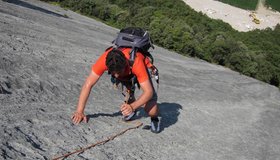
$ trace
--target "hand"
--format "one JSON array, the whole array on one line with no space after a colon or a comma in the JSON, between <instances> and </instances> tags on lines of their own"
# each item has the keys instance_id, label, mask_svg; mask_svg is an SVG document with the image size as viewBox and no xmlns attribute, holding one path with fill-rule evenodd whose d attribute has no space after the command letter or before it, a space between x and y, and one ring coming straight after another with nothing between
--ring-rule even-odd
<instances>
[{"instance_id":1,"label":"hand","mask_svg":"<svg viewBox=\"0 0 280 160\"><path fill-rule=\"evenodd\" d=\"M76 112L75 112L71 118L74 124L78 124L83 120L86 124L88 121L88 120L87 116L82 113Z\"/></svg>"},{"instance_id":2,"label":"hand","mask_svg":"<svg viewBox=\"0 0 280 160\"><path fill-rule=\"evenodd\" d=\"M124 116L127 116L131 114L134 110L130 104L125 103L121 105L121 111Z\"/></svg>"}]
</instances>

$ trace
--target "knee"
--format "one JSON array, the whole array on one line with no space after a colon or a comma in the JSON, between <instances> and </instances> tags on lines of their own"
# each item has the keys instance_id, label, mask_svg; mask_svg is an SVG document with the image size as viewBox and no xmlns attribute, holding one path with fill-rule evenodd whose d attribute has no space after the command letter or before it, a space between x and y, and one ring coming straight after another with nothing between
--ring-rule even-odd
<instances>
[{"instance_id":1,"label":"knee","mask_svg":"<svg viewBox=\"0 0 280 160\"><path fill-rule=\"evenodd\" d=\"M159 112L159 109L156 103L153 105L146 105L144 109L147 114L151 117L157 116Z\"/></svg>"}]
</instances>

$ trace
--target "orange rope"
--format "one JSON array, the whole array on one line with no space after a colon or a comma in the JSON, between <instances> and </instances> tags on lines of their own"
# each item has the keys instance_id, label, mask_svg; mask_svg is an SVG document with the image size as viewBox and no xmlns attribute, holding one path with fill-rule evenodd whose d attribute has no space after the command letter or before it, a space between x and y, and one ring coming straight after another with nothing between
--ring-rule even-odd
<instances>
[{"instance_id":1,"label":"orange rope","mask_svg":"<svg viewBox=\"0 0 280 160\"><path fill-rule=\"evenodd\" d=\"M102 145L125 133L126 132L133 129L136 129L143 125L143 123L139 121L136 121L136 125L137 124L135 127L131 127L124 130L119 133L116 134L112 136L107 138L107 139L100 141L87 147L83 148L80 149L73 152L71 152L67 154L65 154L61 156L51 159L54 160L58 160L62 158L65 158L71 155L82 152L89 149L94 147L98 145ZM130 92L128 89L125 95L125 103L129 103L128 102L130 96Z\"/></svg>"},{"instance_id":2,"label":"orange rope","mask_svg":"<svg viewBox=\"0 0 280 160\"><path fill-rule=\"evenodd\" d=\"M131 127L124 130L112 136L107 138L108 139L103 140L89 146L75 151L67 154L65 154L61 156L54 158L52 159L54 160L58 160L62 158L65 158L71 155L82 152L98 145L102 145L108 142L109 141L110 141L119 136L130 130L139 128L139 127L143 125L143 123L139 121L135 122L138 124L134 127Z\"/></svg>"}]
</instances>

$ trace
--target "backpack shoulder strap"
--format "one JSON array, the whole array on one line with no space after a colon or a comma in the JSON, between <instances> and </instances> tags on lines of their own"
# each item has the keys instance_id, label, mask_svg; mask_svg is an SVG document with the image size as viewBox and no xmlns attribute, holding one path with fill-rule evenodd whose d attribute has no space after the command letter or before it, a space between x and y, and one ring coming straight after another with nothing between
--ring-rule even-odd
<instances>
[{"instance_id":1,"label":"backpack shoulder strap","mask_svg":"<svg viewBox=\"0 0 280 160\"><path fill-rule=\"evenodd\" d=\"M131 67L133 66L136 55L136 54L138 50L137 48L131 48L131 50L129 54L130 54L130 56L129 63Z\"/></svg>"},{"instance_id":2,"label":"backpack shoulder strap","mask_svg":"<svg viewBox=\"0 0 280 160\"><path fill-rule=\"evenodd\" d=\"M130 59L129 60L132 65L133 65L136 55L137 52L139 51L138 48L134 47L136 48L132 48L130 52ZM153 56L149 53L151 52L146 51L148 52L143 53L140 51L141 54L145 57L149 57L151 61L151 64L153 64L154 60Z\"/></svg>"}]
</instances>

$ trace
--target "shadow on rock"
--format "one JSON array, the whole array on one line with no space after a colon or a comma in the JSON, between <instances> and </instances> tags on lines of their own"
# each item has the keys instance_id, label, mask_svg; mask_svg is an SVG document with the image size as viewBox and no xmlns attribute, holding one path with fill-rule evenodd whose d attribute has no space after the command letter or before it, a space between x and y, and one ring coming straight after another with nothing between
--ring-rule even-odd
<instances>
[{"instance_id":1,"label":"shadow on rock","mask_svg":"<svg viewBox=\"0 0 280 160\"><path fill-rule=\"evenodd\" d=\"M48 14L55 15L53 16L68 18L67 16L63 15L47 10L43 8L39 7L36 6L26 2L18 0L4 0L2 1L14 4L24 7L35 10Z\"/></svg>"},{"instance_id":2,"label":"shadow on rock","mask_svg":"<svg viewBox=\"0 0 280 160\"><path fill-rule=\"evenodd\" d=\"M6 87L2 87L1 83L0 85L0 94L12 94L12 92L11 92L6 89L4 88Z\"/></svg>"},{"instance_id":3,"label":"shadow on rock","mask_svg":"<svg viewBox=\"0 0 280 160\"><path fill-rule=\"evenodd\" d=\"M88 120L90 120L92 118L96 118L100 116L105 117L114 117L121 116L122 115L120 111L114 113L108 114L110 113L103 113L93 114L87 115Z\"/></svg>"},{"instance_id":4,"label":"shadow on rock","mask_svg":"<svg viewBox=\"0 0 280 160\"><path fill-rule=\"evenodd\" d=\"M178 117L182 108L183 107L179 104L175 103L169 103L166 102L158 104L160 110L161 124L161 131L165 130L164 129L169 127L174 124L178 121Z\"/></svg>"},{"instance_id":5,"label":"shadow on rock","mask_svg":"<svg viewBox=\"0 0 280 160\"><path fill-rule=\"evenodd\" d=\"M178 117L180 113L179 111L183 108L182 107L180 104L174 103L169 103L165 102L163 103L159 103L158 105L160 112L159 118L160 116L161 118L161 132L166 128L174 124L178 121ZM119 110L118 112L112 113L111 114L107 113L102 113L86 115L89 121L91 118L96 118L101 116L104 117L115 117L122 116L121 112ZM141 108L137 111L138 113L130 120L135 120L140 118L143 117L148 117L143 108ZM146 129L149 129L147 124L147 126L143 127Z\"/></svg>"}]
</instances>

